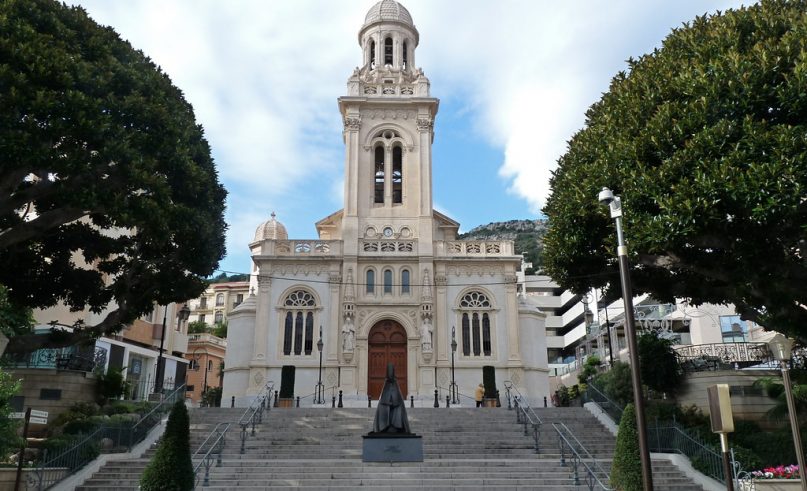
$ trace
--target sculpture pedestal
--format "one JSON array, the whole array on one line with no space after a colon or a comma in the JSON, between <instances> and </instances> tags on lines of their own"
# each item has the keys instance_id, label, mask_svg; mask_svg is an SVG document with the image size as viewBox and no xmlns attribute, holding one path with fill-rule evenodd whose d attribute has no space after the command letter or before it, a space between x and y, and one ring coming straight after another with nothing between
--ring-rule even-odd
<instances>
[{"instance_id":1,"label":"sculpture pedestal","mask_svg":"<svg viewBox=\"0 0 807 491\"><path fill-rule=\"evenodd\" d=\"M362 437L363 439L363 447L362 458L363 462L423 462L423 444L421 436L412 434L406 434L399 436L395 436L395 434L371 434Z\"/></svg>"}]
</instances>

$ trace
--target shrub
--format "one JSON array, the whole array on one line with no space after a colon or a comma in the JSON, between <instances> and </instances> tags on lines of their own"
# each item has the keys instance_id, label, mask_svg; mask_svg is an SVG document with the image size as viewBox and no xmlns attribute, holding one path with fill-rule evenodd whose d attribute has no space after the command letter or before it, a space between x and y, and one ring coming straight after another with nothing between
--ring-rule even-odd
<instances>
[{"instance_id":1,"label":"shrub","mask_svg":"<svg viewBox=\"0 0 807 491\"><path fill-rule=\"evenodd\" d=\"M194 488L194 475L190 452L189 431L189 420L188 413L183 401L178 401L172 408L166 427L165 433L154 456L145 470L140 481L140 489L144 491L155 491L159 490L176 491L188 491Z\"/></svg>"},{"instance_id":2,"label":"shrub","mask_svg":"<svg viewBox=\"0 0 807 491\"><path fill-rule=\"evenodd\" d=\"M101 404L103 405L111 399L118 399L129 391L129 384L124 378L120 369L110 368L105 373L98 376L97 393Z\"/></svg>"},{"instance_id":3,"label":"shrub","mask_svg":"<svg viewBox=\"0 0 807 491\"><path fill-rule=\"evenodd\" d=\"M595 355L590 355L586 360L581 371L578 375L578 383L584 384L588 382L590 378L594 376L598 373L600 364L600 358Z\"/></svg>"},{"instance_id":4,"label":"shrub","mask_svg":"<svg viewBox=\"0 0 807 491\"><path fill-rule=\"evenodd\" d=\"M88 434L95 430L98 426L98 423L88 418L81 419L76 419L69 422L64 425L63 432L66 435L73 435Z\"/></svg>"},{"instance_id":5,"label":"shrub","mask_svg":"<svg viewBox=\"0 0 807 491\"><path fill-rule=\"evenodd\" d=\"M595 379L595 385L606 394L605 395L622 407L633 400L633 395L630 365L620 361L616 361L612 366L610 370L599 375Z\"/></svg>"},{"instance_id":6,"label":"shrub","mask_svg":"<svg viewBox=\"0 0 807 491\"><path fill-rule=\"evenodd\" d=\"M137 412L137 408L136 404L118 401L115 401L103 407L102 412L107 415L110 416L118 414L124 414L133 413Z\"/></svg>"},{"instance_id":7,"label":"shrub","mask_svg":"<svg viewBox=\"0 0 807 491\"><path fill-rule=\"evenodd\" d=\"M641 491L643 486L642 477L642 469L639 451L639 446L635 410L633 404L628 404L625 408L619 425L611 472L610 483L616 489L622 491Z\"/></svg>"},{"instance_id":8,"label":"shrub","mask_svg":"<svg viewBox=\"0 0 807 491\"><path fill-rule=\"evenodd\" d=\"M202 394L202 404L206 407L220 407L221 403L222 392L222 388L218 387L213 388L208 388L208 390Z\"/></svg>"},{"instance_id":9,"label":"shrub","mask_svg":"<svg viewBox=\"0 0 807 491\"><path fill-rule=\"evenodd\" d=\"M568 407L570 403L570 397L569 390L565 385L560 385L556 392L556 401L559 407Z\"/></svg>"}]
</instances>

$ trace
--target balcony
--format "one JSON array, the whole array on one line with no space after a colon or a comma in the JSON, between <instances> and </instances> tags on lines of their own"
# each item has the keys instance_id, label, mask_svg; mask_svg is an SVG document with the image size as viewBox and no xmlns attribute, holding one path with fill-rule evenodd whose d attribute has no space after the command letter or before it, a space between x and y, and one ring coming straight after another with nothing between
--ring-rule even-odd
<instances>
[{"instance_id":1,"label":"balcony","mask_svg":"<svg viewBox=\"0 0 807 491\"><path fill-rule=\"evenodd\" d=\"M342 243L338 240L268 240L253 248L253 254L258 251L261 255L270 256L286 256L315 257L340 256L342 253Z\"/></svg>"},{"instance_id":2,"label":"balcony","mask_svg":"<svg viewBox=\"0 0 807 491\"><path fill-rule=\"evenodd\" d=\"M10 368L57 369L85 372L93 372L97 366L102 370L106 367L107 349L95 347L80 349L75 346L70 347L51 349L40 349L30 353L4 356L2 360L5 367Z\"/></svg>"},{"instance_id":3,"label":"balcony","mask_svg":"<svg viewBox=\"0 0 807 491\"><path fill-rule=\"evenodd\" d=\"M681 346L675 349L681 364L685 370L694 371L717 370L723 368L731 369L762 365L775 367L772 356L766 343L752 342L741 342L739 343L717 343Z\"/></svg>"},{"instance_id":4,"label":"balcony","mask_svg":"<svg viewBox=\"0 0 807 491\"><path fill-rule=\"evenodd\" d=\"M226 340L218 337L214 335L207 333L201 333L199 334L191 334L189 337L189 344L209 344L226 348L227 346Z\"/></svg>"},{"instance_id":5,"label":"balcony","mask_svg":"<svg viewBox=\"0 0 807 491\"><path fill-rule=\"evenodd\" d=\"M514 245L513 241L505 240L494 240L492 241L435 241L435 255L445 257L469 257L478 258L495 257L514 256Z\"/></svg>"}]
</instances>

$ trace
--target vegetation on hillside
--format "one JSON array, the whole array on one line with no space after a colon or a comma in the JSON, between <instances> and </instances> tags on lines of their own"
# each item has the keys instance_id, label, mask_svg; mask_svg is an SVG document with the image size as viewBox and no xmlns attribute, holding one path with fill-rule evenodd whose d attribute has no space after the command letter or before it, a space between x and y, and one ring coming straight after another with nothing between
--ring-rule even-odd
<instances>
[{"instance_id":1,"label":"vegetation on hillside","mask_svg":"<svg viewBox=\"0 0 807 491\"><path fill-rule=\"evenodd\" d=\"M525 254L527 262L533 263L532 269L528 269L527 273L532 274L542 269L543 260L542 256L543 248L543 238L547 230L546 220L512 220L504 222L494 222L476 227L457 237L462 240L513 240L516 254Z\"/></svg>"}]
</instances>

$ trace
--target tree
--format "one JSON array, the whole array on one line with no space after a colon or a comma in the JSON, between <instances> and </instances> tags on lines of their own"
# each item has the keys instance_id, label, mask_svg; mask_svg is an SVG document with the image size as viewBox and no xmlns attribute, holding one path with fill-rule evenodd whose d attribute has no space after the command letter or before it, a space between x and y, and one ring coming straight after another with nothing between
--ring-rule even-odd
<instances>
[{"instance_id":1,"label":"tree","mask_svg":"<svg viewBox=\"0 0 807 491\"><path fill-rule=\"evenodd\" d=\"M604 185L622 197L626 236L634 268L631 273L635 292L648 292L661 301L688 297L692 303L734 304L741 317L806 340L807 262L804 258L807 230L807 71L804 54L807 49L807 0L765 0L757 5L700 18L673 31L653 53L628 61L628 71L616 74L607 93L586 112L586 126L573 137L551 180L551 194L544 209L551 225L545 240L544 263L547 273L563 286L581 293L591 286L611 285L609 293L616 297L619 284L613 221L595 197Z\"/></svg>"},{"instance_id":2,"label":"tree","mask_svg":"<svg viewBox=\"0 0 807 491\"><path fill-rule=\"evenodd\" d=\"M210 327L203 321L196 320L198 321L189 322L188 327L188 334L201 334L206 333L210 331Z\"/></svg>"},{"instance_id":3,"label":"tree","mask_svg":"<svg viewBox=\"0 0 807 491\"><path fill-rule=\"evenodd\" d=\"M610 483L617 491L641 491L643 487L641 463L635 409L633 404L628 404L623 412L618 429L613 461L610 478Z\"/></svg>"},{"instance_id":4,"label":"tree","mask_svg":"<svg viewBox=\"0 0 807 491\"><path fill-rule=\"evenodd\" d=\"M640 361L641 375L643 384L655 391L673 394L679 387L683 379L683 372L680 366L671 340L659 337L655 332L647 332L638 337L638 350Z\"/></svg>"},{"instance_id":5,"label":"tree","mask_svg":"<svg viewBox=\"0 0 807 491\"><path fill-rule=\"evenodd\" d=\"M140 480L140 489L145 491L158 490L184 491L193 489L195 481L190 449L189 416L183 401L177 401L172 408L166 427L164 435L154 456L146 468Z\"/></svg>"},{"instance_id":6,"label":"tree","mask_svg":"<svg viewBox=\"0 0 807 491\"><path fill-rule=\"evenodd\" d=\"M228 323L226 320L215 324L212 330L213 334L218 337L225 339L227 338Z\"/></svg>"},{"instance_id":7,"label":"tree","mask_svg":"<svg viewBox=\"0 0 807 491\"><path fill-rule=\"evenodd\" d=\"M20 382L12 379L9 374L0 370L0 462L6 462L10 452L19 448L20 439L17 435L17 429L21 420L10 418L13 409L11 405L11 399L16 394L20 387Z\"/></svg>"},{"instance_id":8,"label":"tree","mask_svg":"<svg viewBox=\"0 0 807 491\"><path fill-rule=\"evenodd\" d=\"M8 352L23 352L45 347L67 346L114 332L153 308L153 303L166 304L198 296L224 253L224 190L218 178L202 128L196 124L192 108L166 74L109 28L97 25L83 9L48 0L11 0L0 3L0 166L0 283L8 287L8 301L17 308L46 308L61 302L76 311L109 312L103 320L93 325L78 324L73 332L54 330L48 337L22 333L11 340Z\"/></svg>"}]
</instances>

